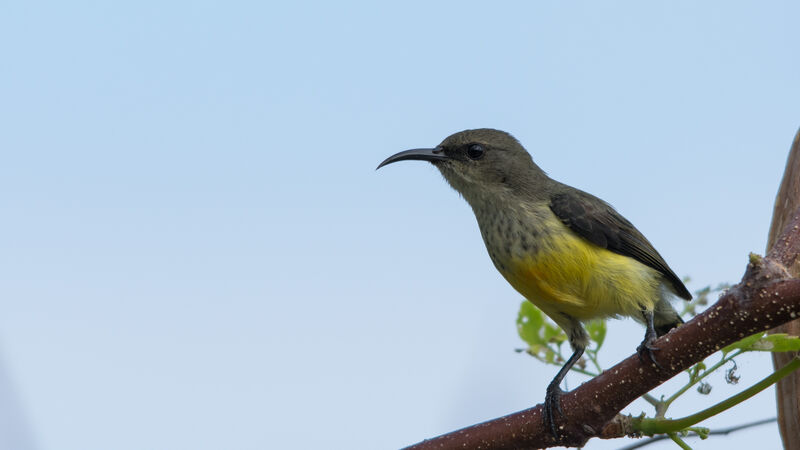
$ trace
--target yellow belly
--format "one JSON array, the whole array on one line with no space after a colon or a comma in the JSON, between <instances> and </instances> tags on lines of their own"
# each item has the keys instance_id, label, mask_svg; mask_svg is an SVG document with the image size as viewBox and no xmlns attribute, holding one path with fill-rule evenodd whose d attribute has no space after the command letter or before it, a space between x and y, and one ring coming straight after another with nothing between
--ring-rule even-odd
<instances>
[{"instance_id":1,"label":"yellow belly","mask_svg":"<svg viewBox=\"0 0 800 450\"><path fill-rule=\"evenodd\" d=\"M620 255L588 242L564 228L562 232L550 234L535 254L512 258L501 272L513 287L557 322L565 320L558 315L565 314L580 320L622 315L640 318L642 309L652 310L659 297L660 279L655 270L629 257Z\"/></svg>"}]
</instances>

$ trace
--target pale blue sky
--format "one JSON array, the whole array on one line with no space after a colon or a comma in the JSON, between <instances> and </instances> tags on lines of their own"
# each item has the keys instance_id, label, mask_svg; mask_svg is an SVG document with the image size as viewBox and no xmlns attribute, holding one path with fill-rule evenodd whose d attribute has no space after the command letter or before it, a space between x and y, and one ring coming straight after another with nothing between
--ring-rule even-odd
<instances>
[{"instance_id":1,"label":"pale blue sky","mask_svg":"<svg viewBox=\"0 0 800 450\"><path fill-rule=\"evenodd\" d=\"M796 2L405 2L389 4L374 2L5 2L0 8L0 281L0 377L30 431L17 429L20 449L135 449L394 448L538 403L556 370L512 351L521 345L513 326L520 298L492 268L468 206L424 163L404 163L373 171L383 158L402 149L434 145L450 133L472 127L498 127L516 135L550 176L604 197L644 232L679 275L692 275L691 289L741 278L749 251L763 252L773 200L791 140L800 123L800 5ZM632 353L644 330L629 321L613 321L607 364ZM708 423L728 425L775 415L771 391ZM747 433L703 442L699 448L723 448L733 440L773 449L778 443L776 426L765 426ZM710 399L691 392L673 414L695 411L733 391L718 376ZM769 372L768 355L754 355L738 361L744 386ZM621 442L592 442L588 448L616 448Z\"/></svg>"}]
</instances>

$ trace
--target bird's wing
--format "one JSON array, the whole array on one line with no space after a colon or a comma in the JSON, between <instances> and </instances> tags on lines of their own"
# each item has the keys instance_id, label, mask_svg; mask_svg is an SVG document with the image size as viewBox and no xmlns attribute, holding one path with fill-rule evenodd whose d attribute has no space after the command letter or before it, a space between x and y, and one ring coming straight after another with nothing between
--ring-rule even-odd
<instances>
[{"instance_id":1,"label":"bird's wing","mask_svg":"<svg viewBox=\"0 0 800 450\"><path fill-rule=\"evenodd\" d=\"M577 234L595 244L618 254L632 258L658 271L670 282L679 297L689 300L693 298L683 283L668 266L664 260L651 244L631 223L605 202L584 192L576 190L551 195L549 206L554 214L568 227Z\"/></svg>"}]
</instances>

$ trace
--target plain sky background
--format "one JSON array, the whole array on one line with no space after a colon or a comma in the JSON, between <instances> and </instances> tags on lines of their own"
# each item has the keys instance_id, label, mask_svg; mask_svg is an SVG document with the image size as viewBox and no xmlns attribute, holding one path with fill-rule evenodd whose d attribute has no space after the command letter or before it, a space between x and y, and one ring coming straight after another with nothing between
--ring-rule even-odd
<instances>
[{"instance_id":1,"label":"plain sky background","mask_svg":"<svg viewBox=\"0 0 800 450\"><path fill-rule=\"evenodd\" d=\"M556 370L513 351L522 346L513 324L521 298L491 266L470 209L428 164L409 162L373 170L382 159L403 149L435 145L450 133L475 126L512 131L551 176L605 198L646 234L678 274L692 276L691 289L741 278L750 251L763 253L774 198L790 143L800 123L800 3L795 1L443 2L28 2L0 4L0 400L1 444L10 449L138 449L395 448L539 403ZM771 370L768 354L739 359L740 386L727 387L721 374L713 376L711 397L691 392L670 411L676 417L700 409L760 379ZM728 437L695 442L698 448L777 448L777 426L769 425ZM632 353L643 336L643 327L628 320L611 322L607 366ZM772 390L707 423L713 427L775 416ZM587 448L616 448L624 443L591 441ZM627 412L652 411L635 402ZM571 374L570 388L584 379Z\"/></svg>"}]
</instances>

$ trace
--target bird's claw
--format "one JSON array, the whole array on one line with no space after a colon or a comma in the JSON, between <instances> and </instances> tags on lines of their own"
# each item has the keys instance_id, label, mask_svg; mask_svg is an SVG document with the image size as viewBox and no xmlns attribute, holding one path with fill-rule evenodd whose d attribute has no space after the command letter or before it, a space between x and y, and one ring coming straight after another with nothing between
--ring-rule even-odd
<instances>
[{"instance_id":1,"label":"bird's claw","mask_svg":"<svg viewBox=\"0 0 800 450\"><path fill-rule=\"evenodd\" d=\"M564 391L557 385L552 384L547 387L543 413L544 428L549 429L554 438L558 440L557 428L555 422L555 415L554 411L557 411L560 416L563 417L563 411L560 404L560 398Z\"/></svg>"},{"instance_id":2,"label":"bird's claw","mask_svg":"<svg viewBox=\"0 0 800 450\"><path fill-rule=\"evenodd\" d=\"M659 348L653 346L653 342L655 341L655 337L646 338L637 348L637 351L640 361L646 364L645 353L647 358L651 362L660 370L664 369L656 359L654 352L655 351L659 350Z\"/></svg>"}]
</instances>

